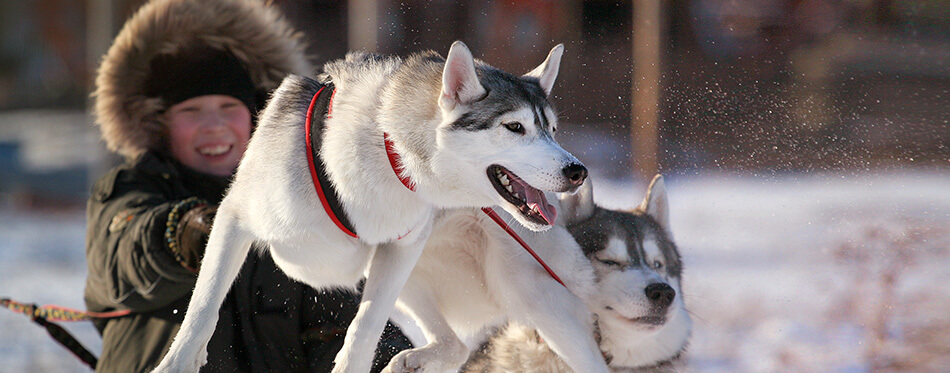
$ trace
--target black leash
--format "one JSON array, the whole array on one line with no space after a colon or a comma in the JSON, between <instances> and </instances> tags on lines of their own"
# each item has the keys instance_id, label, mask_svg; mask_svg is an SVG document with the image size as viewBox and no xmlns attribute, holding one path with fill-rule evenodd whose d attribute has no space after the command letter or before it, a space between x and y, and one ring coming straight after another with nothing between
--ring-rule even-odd
<instances>
[{"instance_id":1,"label":"black leash","mask_svg":"<svg viewBox=\"0 0 950 373\"><path fill-rule=\"evenodd\" d=\"M84 363L94 370L97 365L98 359L73 336L66 330L62 327L41 317L32 318L32 320L46 329L49 335L67 349Z\"/></svg>"}]
</instances>

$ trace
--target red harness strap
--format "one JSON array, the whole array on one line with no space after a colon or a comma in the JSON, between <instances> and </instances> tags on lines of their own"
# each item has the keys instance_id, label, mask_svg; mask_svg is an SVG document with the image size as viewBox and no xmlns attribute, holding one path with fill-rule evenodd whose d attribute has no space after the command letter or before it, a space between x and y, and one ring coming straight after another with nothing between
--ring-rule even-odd
<instances>
[{"instance_id":1,"label":"red harness strap","mask_svg":"<svg viewBox=\"0 0 950 373\"><path fill-rule=\"evenodd\" d=\"M305 127L305 141L307 152L308 165L313 183L324 210L338 228L346 234L354 238L359 238L352 223L348 219L342 205L337 199L325 170L317 159L320 145L319 134L315 132L314 126L319 124L319 129L322 130L324 117L321 113L316 113L320 116L315 123L314 118L315 111L324 109L319 105L322 101L326 106L326 120L332 116L333 97L335 93L332 83L327 83L317 90L310 102L307 112ZM383 132L384 146L387 153L387 157L394 172L403 185L411 191L415 191L415 185L402 173L403 169L400 158L387 134ZM321 99L325 89L333 90L328 98ZM410 233L408 232L396 238L401 239Z\"/></svg>"},{"instance_id":2,"label":"red harness strap","mask_svg":"<svg viewBox=\"0 0 950 373\"><path fill-rule=\"evenodd\" d=\"M358 238L357 234L347 228L345 223L338 217L328 200L327 196L321 185L316 168L316 163L311 134L313 112L320 95L328 85L324 85L314 94L307 112L305 131L308 163L314 185L325 211L338 228L351 237ZM556 281L566 287L564 283L546 263L527 245L490 207L486 207L481 210L486 214L507 233L521 245ZM388 159L395 174L406 188L415 192L415 185L403 173L404 167L401 163L399 155L395 150L393 142L389 138L388 134L383 132L384 141ZM332 111L332 95L331 95L327 111L327 118L329 118ZM341 213L345 213L340 207Z\"/></svg>"},{"instance_id":3,"label":"red harness strap","mask_svg":"<svg viewBox=\"0 0 950 373\"><path fill-rule=\"evenodd\" d=\"M521 245L547 272L550 276L563 286L567 288L563 281L559 278L553 270L547 266L545 262L531 249L529 245L520 238L504 221L494 210L489 207L485 207L481 210L487 215L507 233Z\"/></svg>"},{"instance_id":4,"label":"red harness strap","mask_svg":"<svg viewBox=\"0 0 950 373\"><path fill-rule=\"evenodd\" d=\"M324 85L315 93L312 99L307 112L305 130L305 141L308 164L314 186L317 193L326 213L342 232L352 237L358 238L357 234L347 228L334 211L329 202L326 194L321 185L316 167L316 163L312 141L312 119L315 106L321 94L328 85ZM332 109L332 96L335 92L335 89L331 96L328 106L328 118Z\"/></svg>"}]
</instances>

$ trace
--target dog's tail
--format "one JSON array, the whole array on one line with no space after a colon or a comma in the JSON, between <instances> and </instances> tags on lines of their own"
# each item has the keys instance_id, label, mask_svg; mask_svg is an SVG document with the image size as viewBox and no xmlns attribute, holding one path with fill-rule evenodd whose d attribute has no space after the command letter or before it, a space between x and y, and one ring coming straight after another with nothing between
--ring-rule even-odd
<instances>
[{"instance_id":1,"label":"dog's tail","mask_svg":"<svg viewBox=\"0 0 950 373\"><path fill-rule=\"evenodd\" d=\"M206 363L207 352L206 347L216 327L220 307L247 256L254 239L253 235L238 224L237 216L225 209L219 209L212 229L201 265L197 282L182 325L171 347L156 372L167 372L196 371Z\"/></svg>"}]
</instances>

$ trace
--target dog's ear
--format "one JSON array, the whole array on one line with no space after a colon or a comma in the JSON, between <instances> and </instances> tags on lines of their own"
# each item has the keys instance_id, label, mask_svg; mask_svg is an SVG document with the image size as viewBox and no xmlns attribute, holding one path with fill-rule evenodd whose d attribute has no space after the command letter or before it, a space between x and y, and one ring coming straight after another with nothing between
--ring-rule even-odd
<instances>
[{"instance_id":1,"label":"dog's ear","mask_svg":"<svg viewBox=\"0 0 950 373\"><path fill-rule=\"evenodd\" d=\"M552 48L544 62L539 66L525 75L539 79L539 83L545 94L550 95L552 89L556 78L558 74L560 61L563 54L564 48L563 44L559 44L553 48Z\"/></svg>"},{"instance_id":2,"label":"dog's ear","mask_svg":"<svg viewBox=\"0 0 950 373\"><path fill-rule=\"evenodd\" d=\"M668 232L670 231L669 214L669 205L664 180L662 175L658 174L653 178L646 195L640 205L639 209L649 215L663 227Z\"/></svg>"},{"instance_id":3,"label":"dog's ear","mask_svg":"<svg viewBox=\"0 0 950 373\"><path fill-rule=\"evenodd\" d=\"M559 193L558 196L560 208L559 217L561 218L559 222L566 226L570 224L588 219L594 214L595 206L593 199L592 184L591 178L587 179L578 190L573 193Z\"/></svg>"},{"instance_id":4,"label":"dog's ear","mask_svg":"<svg viewBox=\"0 0 950 373\"><path fill-rule=\"evenodd\" d=\"M457 41L452 44L445 62L442 79L442 90L439 101L440 107L444 110L452 110L459 104L465 104L478 100L485 95L486 91L479 81L475 68L473 56L467 46L462 41Z\"/></svg>"}]
</instances>

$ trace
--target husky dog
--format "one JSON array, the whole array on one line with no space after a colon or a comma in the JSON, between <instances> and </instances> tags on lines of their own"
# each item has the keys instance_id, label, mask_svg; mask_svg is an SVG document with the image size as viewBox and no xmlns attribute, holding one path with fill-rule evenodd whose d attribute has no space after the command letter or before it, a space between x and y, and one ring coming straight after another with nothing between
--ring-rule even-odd
<instances>
[{"instance_id":1,"label":"husky dog","mask_svg":"<svg viewBox=\"0 0 950 373\"><path fill-rule=\"evenodd\" d=\"M600 347L612 372L662 372L683 370L681 356L687 347L692 323L685 306L681 289L682 264L679 253L671 238L667 195L662 177L658 174L652 182L642 203L633 211L617 211L601 208L593 203L589 182L577 194L561 199L562 214L567 229L582 249L589 265L593 266L595 280L593 292L577 292L593 315ZM541 331L528 328L528 322L512 323L494 335L466 364L465 372L569 372L563 361L552 352L553 344Z\"/></svg>"},{"instance_id":2,"label":"husky dog","mask_svg":"<svg viewBox=\"0 0 950 373\"><path fill-rule=\"evenodd\" d=\"M276 263L289 276L315 287L354 286L365 275L362 301L335 362L334 372L369 372L374 349L398 296L426 243L437 211L442 208L501 206L523 225L534 230L548 229L557 213L542 191L566 192L578 189L588 172L575 157L561 148L552 137L558 121L548 99L557 74L564 46L555 46L541 65L521 78L476 61L463 43L454 42L445 59L432 52L413 55L405 59L356 52L326 65L319 80L290 75L277 89L264 111L228 193L219 207L193 295L181 329L157 372L197 371L206 360L206 345L212 334L221 303L254 241L265 243ZM311 120L325 123L316 146L304 138ZM315 167L324 169L330 190L318 192ZM336 198L343 210L335 216L322 204ZM314 111L318 98L331 100L326 106ZM323 87L336 87L329 96L322 93ZM308 154L318 153L309 167Z\"/></svg>"},{"instance_id":3,"label":"husky dog","mask_svg":"<svg viewBox=\"0 0 950 373\"><path fill-rule=\"evenodd\" d=\"M470 372L583 372L602 371L606 357L612 371L670 367L685 348L692 326L680 292L681 261L676 248L670 238L666 192L662 177L657 175L640 207L632 212L607 210L593 204L591 181L586 182L577 194L561 196L560 207L562 220L551 230L539 234L514 227L565 283L566 288L557 282L499 227L477 211L463 210L448 212L438 220L426 248L399 299L399 305L410 313L437 308L441 311L415 316L430 342L428 346L402 352L393 359L388 369L401 372L408 366L426 366L418 360L437 359L435 354L419 354L437 345L460 356L468 356L459 336L468 339L508 320L510 325L495 335L465 365L464 370Z\"/></svg>"}]
</instances>

